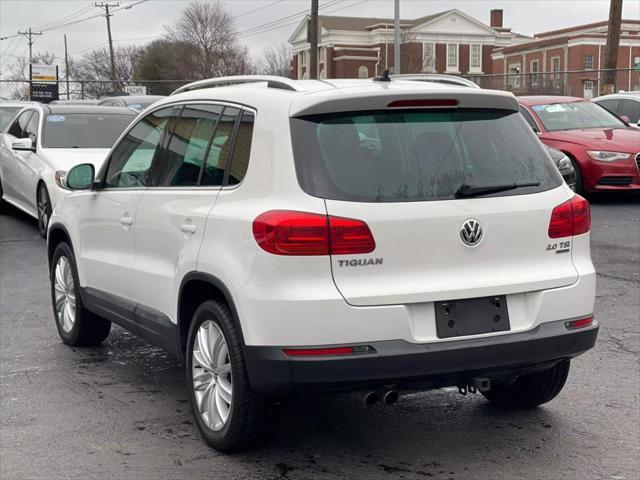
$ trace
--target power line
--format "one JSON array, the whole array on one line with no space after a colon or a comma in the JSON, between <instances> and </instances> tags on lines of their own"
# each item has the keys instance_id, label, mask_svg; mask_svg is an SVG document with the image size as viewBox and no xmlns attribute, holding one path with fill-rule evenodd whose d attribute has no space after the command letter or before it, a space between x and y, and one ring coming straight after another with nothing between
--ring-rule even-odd
<instances>
[{"instance_id":1,"label":"power line","mask_svg":"<svg viewBox=\"0 0 640 480\"><path fill-rule=\"evenodd\" d=\"M38 32L33 32L31 27L29 27L28 31L18 31L18 34L25 36L28 40L29 54L29 64L33 63L32 62L32 47L34 42L32 37L35 36L40 36L42 35L42 31Z\"/></svg>"},{"instance_id":2,"label":"power line","mask_svg":"<svg viewBox=\"0 0 640 480\"><path fill-rule=\"evenodd\" d=\"M120 6L120 3L116 3L110 4L105 2L98 4L97 2L94 6L105 9L105 15L107 26L108 39L110 56L111 78L112 82L116 80L116 75L115 60L110 21L110 17L114 14L109 12L109 7L116 7Z\"/></svg>"},{"instance_id":3,"label":"power line","mask_svg":"<svg viewBox=\"0 0 640 480\"><path fill-rule=\"evenodd\" d=\"M50 27L60 22L62 22L78 16L93 8L90 2L88 5L73 13L56 20L43 24L34 28L38 29Z\"/></svg>"},{"instance_id":4,"label":"power line","mask_svg":"<svg viewBox=\"0 0 640 480\"><path fill-rule=\"evenodd\" d=\"M279 0L270 3L262 6L234 16L232 17L235 19L248 15L280 3Z\"/></svg>"}]
</instances>

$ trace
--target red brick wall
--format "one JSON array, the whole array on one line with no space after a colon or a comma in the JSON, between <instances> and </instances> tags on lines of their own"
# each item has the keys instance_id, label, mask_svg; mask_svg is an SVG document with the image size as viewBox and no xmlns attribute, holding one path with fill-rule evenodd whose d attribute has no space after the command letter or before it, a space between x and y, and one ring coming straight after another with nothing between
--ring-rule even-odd
<instances>
[{"instance_id":1,"label":"red brick wall","mask_svg":"<svg viewBox=\"0 0 640 480\"><path fill-rule=\"evenodd\" d=\"M547 58L546 71L551 73L552 69L552 58L557 56L560 57L560 61L559 66L561 72L567 68L564 64L564 48L556 48L547 50Z\"/></svg>"}]
</instances>

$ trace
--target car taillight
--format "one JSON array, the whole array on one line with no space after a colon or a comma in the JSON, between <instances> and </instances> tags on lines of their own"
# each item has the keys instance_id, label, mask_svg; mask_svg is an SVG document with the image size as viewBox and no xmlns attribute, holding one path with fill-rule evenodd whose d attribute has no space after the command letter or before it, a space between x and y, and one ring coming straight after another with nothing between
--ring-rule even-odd
<instances>
[{"instance_id":1,"label":"car taillight","mask_svg":"<svg viewBox=\"0 0 640 480\"><path fill-rule=\"evenodd\" d=\"M578 235L588 232L590 230L591 220L590 208L589 204L584 198L576 194L573 198L555 207L552 212L548 230L548 234L550 238L559 238Z\"/></svg>"},{"instance_id":2,"label":"car taillight","mask_svg":"<svg viewBox=\"0 0 640 480\"><path fill-rule=\"evenodd\" d=\"M298 211L275 210L263 213L256 218L253 223L253 234L256 241L263 250L276 255L297 255L301 256L334 254L334 255L371 253L375 248L375 241L366 223L359 220Z\"/></svg>"},{"instance_id":3,"label":"car taillight","mask_svg":"<svg viewBox=\"0 0 640 480\"><path fill-rule=\"evenodd\" d=\"M587 317L587 318L576 320L565 322L565 327L570 330L572 330L587 327L592 325L594 320L593 317Z\"/></svg>"},{"instance_id":4,"label":"car taillight","mask_svg":"<svg viewBox=\"0 0 640 480\"><path fill-rule=\"evenodd\" d=\"M357 354L376 353L373 347L366 345L359 345L355 346L320 348L287 348L283 349L283 353L288 356L299 357L332 356L335 356Z\"/></svg>"}]
</instances>

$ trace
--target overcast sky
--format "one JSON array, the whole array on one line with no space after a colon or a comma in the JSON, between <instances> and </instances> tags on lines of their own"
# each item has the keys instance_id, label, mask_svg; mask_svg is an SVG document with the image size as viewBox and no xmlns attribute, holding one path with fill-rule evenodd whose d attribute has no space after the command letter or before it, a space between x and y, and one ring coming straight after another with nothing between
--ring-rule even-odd
<instances>
[{"instance_id":1,"label":"overcast sky","mask_svg":"<svg viewBox=\"0 0 640 480\"><path fill-rule=\"evenodd\" d=\"M456 8L487 24L489 24L489 9L500 8L504 9L504 25L520 33L531 35L535 33L596 21L606 20L608 16L609 0L401 0L401 17L414 18ZM264 46L287 40L302 17L302 11L309 7L311 0L228 0L222 2L235 18L235 25L242 41L250 47L252 54L258 56ZM101 10L92 6L94 2L83 0L0 0L0 37L15 35L17 31L27 29L44 30L66 22L72 22L99 14ZM145 44L164 33L164 26L173 23L179 16L187 0L148 0L136 5L141 0L125 0L120 2L121 6L134 5L129 9L118 10L112 18L113 37L117 44ZM35 37L34 52L46 50L63 59L64 53L63 34L67 34L70 56L79 57L92 49L106 46L106 23L104 17L97 17L45 31L42 36ZM350 16L393 17L393 0L320 0L320 13ZM21 56L28 56L27 39L21 36L0 41L0 73L5 74L8 66ZM640 0L624 0L623 18L640 19ZM299 14L267 31L252 31L251 29L294 14Z\"/></svg>"}]
</instances>

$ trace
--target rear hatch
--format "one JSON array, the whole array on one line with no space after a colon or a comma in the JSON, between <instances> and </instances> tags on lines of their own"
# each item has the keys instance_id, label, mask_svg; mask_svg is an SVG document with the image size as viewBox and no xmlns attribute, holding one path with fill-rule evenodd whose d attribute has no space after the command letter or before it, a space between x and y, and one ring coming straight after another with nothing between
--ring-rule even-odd
<instances>
[{"instance_id":1,"label":"rear hatch","mask_svg":"<svg viewBox=\"0 0 640 480\"><path fill-rule=\"evenodd\" d=\"M297 175L302 188L309 194L324 198L328 215L358 219L367 223L375 240L375 248L371 253L355 255L333 255L331 260L335 285L351 305L400 304L498 295L560 287L574 283L578 277L569 249L557 254L547 233L552 209L568 199L561 177L538 140L515 109L499 108L410 108L411 102L402 102L400 108L309 114L290 119ZM423 107L429 102L417 102Z\"/></svg>"}]
</instances>

